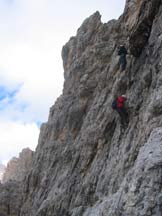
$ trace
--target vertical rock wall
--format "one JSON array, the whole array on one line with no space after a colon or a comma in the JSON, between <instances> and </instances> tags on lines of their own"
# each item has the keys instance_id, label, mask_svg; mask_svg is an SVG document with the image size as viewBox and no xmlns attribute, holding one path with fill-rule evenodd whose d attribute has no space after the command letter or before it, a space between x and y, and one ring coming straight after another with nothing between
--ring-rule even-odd
<instances>
[{"instance_id":1,"label":"vertical rock wall","mask_svg":"<svg viewBox=\"0 0 162 216\"><path fill-rule=\"evenodd\" d=\"M2 181L3 174L5 170L5 166L6 165L0 164L0 181Z\"/></svg>"},{"instance_id":2,"label":"vertical rock wall","mask_svg":"<svg viewBox=\"0 0 162 216\"><path fill-rule=\"evenodd\" d=\"M161 1L145 0L141 1L135 0L127 0L123 15L117 20L113 20L103 24L100 19L100 14L97 12L85 20L79 29L76 36L71 38L63 48L62 53L65 80L63 94L59 97L54 106L51 107L48 122L42 125L38 145L34 157L32 170L26 177L23 183L23 193L22 206L20 210L20 216L138 216L160 216L162 211L162 130L162 66L161 62L162 56L162 5ZM129 115L129 123L124 128L117 113L111 109L111 103L114 95L127 94L127 108ZM121 74L118 65L117 46L122 43L126 45L129 51L127 58L127 69Z\"/></svg>"},{"instance_id":3,"label":"vertical rock wall","mask_svg":"<svg viewBox=\"0 0 162 216\"><path fill-rule=\"evenodd\" d=\"M14 180L20 182L25 178L25 176L29 170L30 170L32 166L33 156L34 152L28 148L24 149L23 149L21 153L20 153L18 158L15 157L11 159L8 163L4 173L3 175L2 182L5 183L9 181L10 180Z\"/></svg>"}]
</instances>

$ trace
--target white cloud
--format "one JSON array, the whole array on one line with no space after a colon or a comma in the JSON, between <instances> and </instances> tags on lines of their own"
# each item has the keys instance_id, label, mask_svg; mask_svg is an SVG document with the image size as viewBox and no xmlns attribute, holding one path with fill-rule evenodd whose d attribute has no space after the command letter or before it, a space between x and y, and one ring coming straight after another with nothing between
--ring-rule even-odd
<instances>
[{"instance_id":1,"label":"white cloud","mask_svg":"<svg viewBox=\"0 0 162 216\"><path fill-rule=\"evenodd\" d=\"M34 123L29 124L25 124L20 122L11 122L7 121L9 122L0 122L0 135L1 133L0 141L0 145L1 149L0 154L0 162L4 163L10 159L14 156L18 156L18 155L22 148L24 148L28 147L33 150L35 150L36 144L37 146L39 130L38 126Z\"/></svg>"},{"instance_id":2,"label":"white cloud","mask_svg":"<svg viewBox=\"0 0 162 216\"><path fill-rule=\"evenodd\" d=\"M12 83L22 84L15 98L15 100L9 109L16 105L16 115L18 110L18 106L22 103L26 103L28 105L26 108L26 112L21 116L22 111L20 108L20 117L25 119L27 122L26 116L27 114L28 121L38 120L46 121L49 107L53 104L54 100L61 94L61 90L63 82L63 70L61 67L61 56L60 60L56 58L52 59L53 55L55 58L55 53L48 52L44 52L44 50L39 51L35 48L29 45L22 44L18 44L10 49L5 51L1 57L6 73L6 80L9 81L3 84L8 85ZM6 109L0 113L10 119L14 112L10 112Z\"/></svg>"}]
</instances>

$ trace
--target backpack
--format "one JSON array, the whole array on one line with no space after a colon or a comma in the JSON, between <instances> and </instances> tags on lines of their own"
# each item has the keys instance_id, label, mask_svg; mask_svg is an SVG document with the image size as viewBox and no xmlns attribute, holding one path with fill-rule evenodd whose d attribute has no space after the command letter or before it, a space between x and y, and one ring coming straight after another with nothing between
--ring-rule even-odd
<instances>
[{"instance_id":1,"label":"backpack","mask_svg":"<svg viewBox=\"0 0 162 216\"><path fill-rule=\"evenodd\" d=\"M114 99L111 106L113 107L111 108L115 110L116 108L117 110L117 99Z\"/></svg>"}]
</instances>

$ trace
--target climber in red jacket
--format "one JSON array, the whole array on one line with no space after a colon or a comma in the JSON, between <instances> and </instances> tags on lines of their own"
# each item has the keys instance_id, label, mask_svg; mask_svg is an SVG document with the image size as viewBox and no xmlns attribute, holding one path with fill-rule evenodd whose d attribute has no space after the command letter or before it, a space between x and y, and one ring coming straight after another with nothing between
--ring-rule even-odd
<instances>
[{"instance_id":1,"label":"climber in red jacket","mask_svg":"<svg viewBox=\"0 0 162 216\"><path fill-rule=\"evenodd\" d=\"M128 124L128 114L124 106L124 104L127 99L125 95L122 95L118 97L117 100L117 106L116 110L119 114L121 118L121 121L122 123L127 122Z\"/></svg>"}]
</instances>

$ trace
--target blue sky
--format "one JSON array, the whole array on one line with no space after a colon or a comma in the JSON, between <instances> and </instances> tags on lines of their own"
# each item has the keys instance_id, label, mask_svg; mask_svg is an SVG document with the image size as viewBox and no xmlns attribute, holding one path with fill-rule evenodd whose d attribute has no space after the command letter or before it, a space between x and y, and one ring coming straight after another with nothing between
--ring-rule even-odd
<instances>
[{"instance_id":1,"label":"blue sky","mask_svg":"<svg viewBox=\"0 0 162 216\"><path fill-rule=\"evenodd\" d=\"M6 163L12 157L18 155L22 148L29 147L34 150L37 144L39 132L39 127L41 122L47 122L49 109L53 105L55 100L62 93L63 79L63 72L61 54L62 46L68 41L71 36L75 36L78 29L83 21L97 10L102 14L102 22L106 22L114 18L118 18L122 13L124 8L125 0L116 0L112 1L104 0L71 0L67 1L63 0L0 0L0 89L0 149L0 163Z\"/></svg>"}]
</instances>

